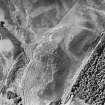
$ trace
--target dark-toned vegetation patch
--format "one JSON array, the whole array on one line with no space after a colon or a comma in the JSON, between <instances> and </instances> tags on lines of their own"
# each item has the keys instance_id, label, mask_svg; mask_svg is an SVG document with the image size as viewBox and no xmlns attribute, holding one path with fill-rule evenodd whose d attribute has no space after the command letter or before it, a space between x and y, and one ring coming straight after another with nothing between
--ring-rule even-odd
<instances>
[{"instance_id":1,"label":"dark-toned vegetation patch","mask_svg":"<svg viewBox=\"0 0 105 105\"><path fill-rule=\"evenodd\" d=\"M103 39L96 49L88 62L81 72L76 82L73 86L71 92L74 96L74 97L78 97L83 100L87 103L89 104L100 105L104 105L105 101L105 81L104 83L105 79L105 39Z\"/></svg>"}]
</instances>

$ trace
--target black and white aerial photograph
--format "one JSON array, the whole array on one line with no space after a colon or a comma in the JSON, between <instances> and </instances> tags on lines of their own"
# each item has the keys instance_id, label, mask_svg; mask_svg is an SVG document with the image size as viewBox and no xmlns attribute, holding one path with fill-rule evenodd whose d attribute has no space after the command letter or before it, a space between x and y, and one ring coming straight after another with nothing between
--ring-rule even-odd
<instances>
[{"instance_id":1,"label":"black and white aerial photograph","mask_svg":"<svg viewBox=\"0 0 105 105\"><path fill-rule=\"evenodd\" d=\"M105 105L105 0L0 0L0 105Z\"/></svg>"}]
</instances>

